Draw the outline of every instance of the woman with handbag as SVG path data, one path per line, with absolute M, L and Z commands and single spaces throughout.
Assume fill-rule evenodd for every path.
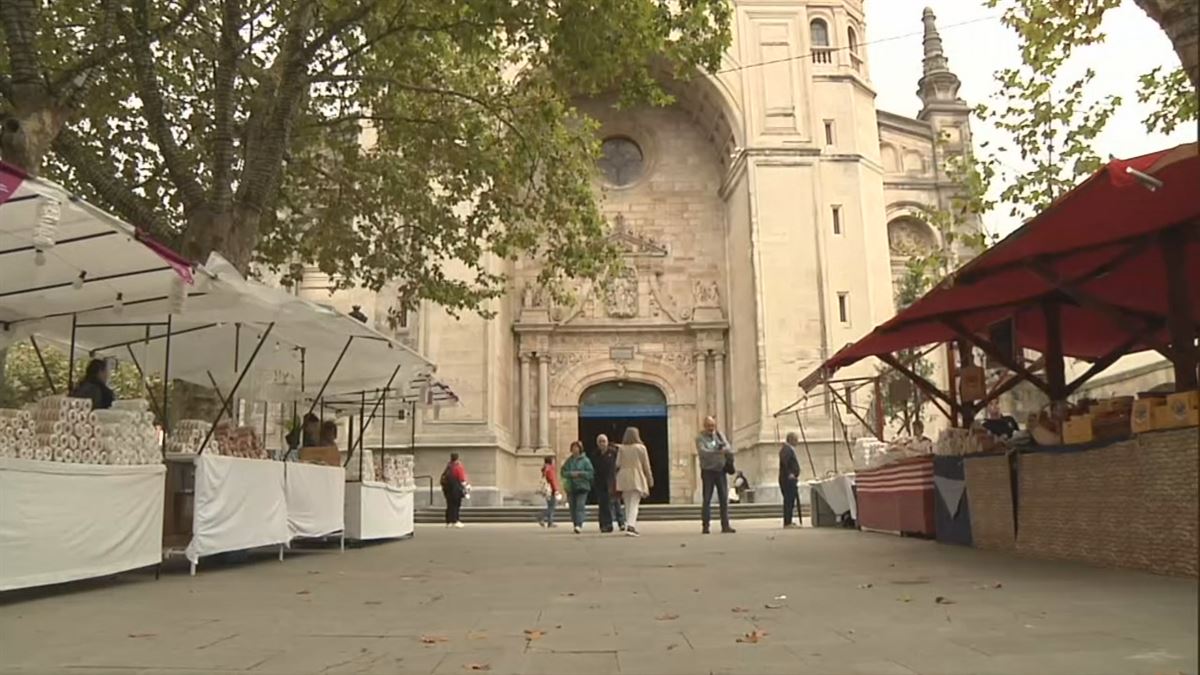
M 462 528 L 464 526 L 460 518 L 462 502 L 469 492 L 468 478 L 463 464 L 459 460 L 459 453 L 451 453 L 450 458 L 442 474 L 440 481 L 446 504 L 446 511 L 445 515 L 446 527 Z
M 584 453 L 582 443 L 575 441 L 570 444 L 571 455 L 562 466 L 560 473 L 563 479 L 567 498 L 569 503 L 574 529 L 574 533 L 579 534 L 582 530 L 586 513 L 586 501 L 591 488 L 594 475 L 594 468 L 590 461 Z
M 653 476 L 646 448 L 641 439 L 639 430 L 635 427 L 629 427 L 625 430 L 622 443 L 619 447 L 616 463 L 616 490 L 621 496 L 625 505 L 626 535 L 636 537 L 640 536 L 637 526 L 640 503 L 642 499 L 648 497 L 654 484 Z
M 538 520 L 540 526 L 551 528 L 558 526 L 553 522 L 558 498 L 560 492 L 554 457 L 549 456 L 544 459 L 544 464 L 541 470 L 541 495 L 546 501 L 546 509 Z

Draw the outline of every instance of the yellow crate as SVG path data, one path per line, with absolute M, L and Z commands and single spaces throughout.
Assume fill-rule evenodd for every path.
M 1062 432 L 1064 444 L 1070 445 L 1091 442 L 1094 438 L 1091 415 L 1079 415 L 1071 418 L 1063 423 Z

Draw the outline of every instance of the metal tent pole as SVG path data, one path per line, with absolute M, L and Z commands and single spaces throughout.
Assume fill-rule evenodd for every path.
M 258 354 L 265 343 L 275 324 L 273 322 L 268 325 L 266 330 L 260 338 L 245 367 L 241 372 L 228 394 L 224 399 L 212 426 L 208 431 L 201 446 L 196 454 L 202 454 L 215 431 L 227 407 L 232 399 L 236 394 L 238 388 L 250 370 Z

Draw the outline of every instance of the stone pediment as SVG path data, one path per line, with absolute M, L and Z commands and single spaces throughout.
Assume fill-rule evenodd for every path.
M 613 229 L 610 235 L 610 239 L 622 253 L 626 257 L 666 258 L 670 252 L 666 246 L 648 237 L 635 233 L 629 226 L 623 214 L 617 214 L 613 223 Z

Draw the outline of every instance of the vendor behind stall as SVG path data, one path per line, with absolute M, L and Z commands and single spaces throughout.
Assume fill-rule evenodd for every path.
M 331 420 L 326 420 L 321 423 L 320 428 L 319 446 L 337 448 L 337 439 L 338 427 L 336 422 Z
M 90 399 L 93 410 L 106 409 L 111 408 L 115 397 L 113 391 L 108 387 L 109 369 L 106 361 L 99 359 L 92 359 L 87 365 L 84 378 L 69 395 L 74 398 Z

